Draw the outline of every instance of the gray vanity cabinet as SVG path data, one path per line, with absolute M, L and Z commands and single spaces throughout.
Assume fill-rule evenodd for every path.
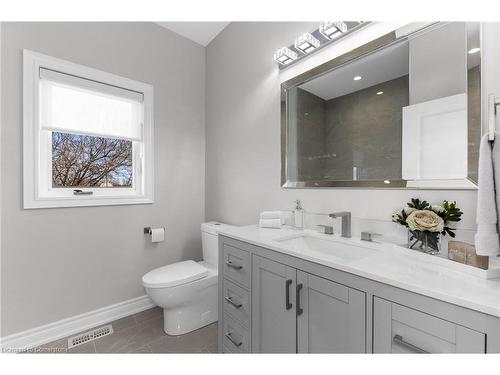
M 301 314 L 297 314 L 297 352 L 302 353 L 365 353 L 365 293 L 359 291 L 317 276 L 301 271 L 297 271 L 297 285 L 302 287 L 299 294 Z
M 252 271 L 252 353 L 296 353 L 296 314 L 295 307 L 296 273 L 295 269 L 274 261 L 254 255 Z
M 219 236 L 219 313 L 218 340 L 220 352 L 227 353 L 421 353 L 500 353 L 500 319 L 496 317 L 375 281 L 232 238 Z
M 252 280 L 252 353 L 365 353 L 365 293 L 347 287 L 328 280 L 253 254 Z

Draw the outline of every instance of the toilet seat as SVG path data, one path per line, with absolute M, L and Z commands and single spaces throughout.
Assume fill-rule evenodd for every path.
M 144 275 L 142 279 L 144 287 L 151 288 L 163 288 L 172 287 L 184 284 L 204 278 L 208 275 L 208 271 L 206 267 L 192 260 L 188 260 L 171 264 L 166 266 L 161 267 L 151 271 Z

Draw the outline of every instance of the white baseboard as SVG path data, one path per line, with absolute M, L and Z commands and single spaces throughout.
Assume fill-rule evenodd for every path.
M 2 351 L 17 351 L 31 348 L 78 333 L 121 318 L 130 315 L 152 308 L 154 305 L 147 295 L 143 296 L 108 306 L 92 311 L 28 330 L 0 338 Z

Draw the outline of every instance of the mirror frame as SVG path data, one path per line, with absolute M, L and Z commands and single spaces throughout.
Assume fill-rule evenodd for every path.
M 461 180 L 435 180 L 438 181 L 463 181 L 465 186 L 449 186 L 445 183 L 441 186 L 408 186 L 408 181 L 412 184 L 413 180 L 391 179 L 389 185 L 382 180 L 323 180 L 291 181 L 287 179 L 287 167 L 288 115 L 289 106 L 288 95 L 288 89 L 298 86 L 356 60 L 408 38 L 450 23 L 451 22 L 434 22 L 415 30 L 397 37 L 398 29 L 368 42 L 344 54 L 338 56 L 301 74 L 286 81 L 281 84 L 281 97 L 280 101 L 281 115 L 281 187 L 287 189 L 328 188 L 353 188 L 396 189 L 419 190 L 477 190 L 477 182 L 471 179 L 470 175 Z M 483 51 L 481 47 L 479 59 L 482 66 Z M 482 92 L 480 91 L 480 102 L 482 107 Z M 482 135 L 482 118 L 479 121 Z M 467 80 L 470 75 L 467 71 Z M 482 48 L 482 40 L 480 42 Z

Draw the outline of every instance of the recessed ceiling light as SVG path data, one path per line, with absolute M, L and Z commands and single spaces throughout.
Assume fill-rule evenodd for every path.
M 295 41 L 294 47 L 298 50 L 305 54 L 306 54 L 312 51 L 320 46 L 320 43 L 318 39 L 317 39 L 309 33 L 304 33 L 304 34 L 297 38 Z
M 391 183 L 390 180 L 384 180 L 383 182 L 386 184 L 390 184 Z
M 362 79 L 362 77 L 360 76 L 357 76 L 353 77 L 354 82 L 355 81 L 358 81 Z
M 468 51 L 468 54 L 472 54 L 476 53 L 480 51 L 480 48 L 476 47 L 471 49 Z
M 377 95 L 381 95 L 385 92 L 382 91 L 380 91 L 375 94 Z
M 282 65 L 286 65 L 297 59 L 298 56 L 296 52 L 293 51 L 286 47 L 283 47 L 275 52 L 274 56 L 274 60 L 278 62 L 278 63 Z

